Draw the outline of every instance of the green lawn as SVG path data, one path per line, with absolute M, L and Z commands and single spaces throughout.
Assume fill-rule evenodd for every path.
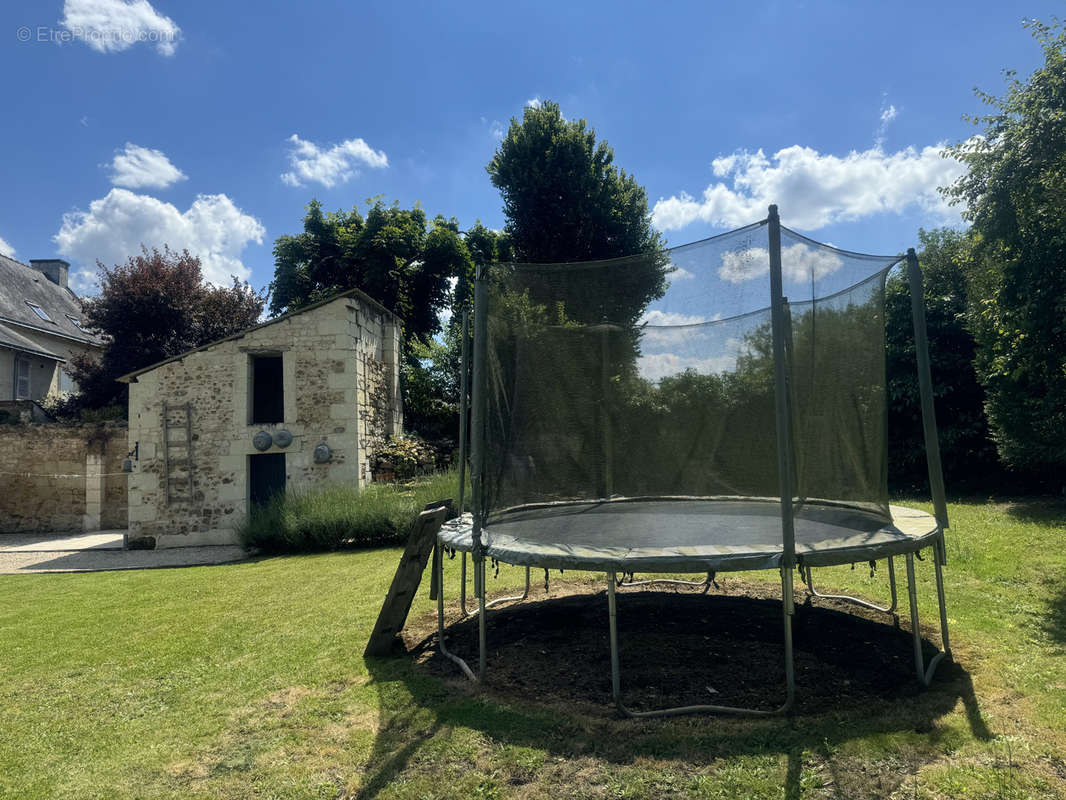
M 751 798 L 1066 798 L 1066 506 L 1028 501 L 1010 504 L 968 502 L 952 504 L 946 576 L 954 648 L 961 670 L 947 671 L 931 690 L 884 704 L 787 719 L 682 718 L 659 721 L 617 720 L 606 708 L 591 714 L 528 700 L 493 700 L 459 680 L 434 678 L 407 659 L 364 662 L 361 652 L 399 557 L 397 548 L 308 556 L 291 556 L 217 567 L 73 575 L 0 576 L 0 795 L 7 797 L 446 798 L 496 797 Z M 843 568 L 822 571 L 820 585 L 883 598 L 884 574 Z M 923 620 L 934 621 L 930 565 L 919 564 Z M 505 569 L 490 591 L 518 582 L 518 572 Z M 432 607 L 422 591 L 413 615 L 427 615 Z M 458 569 L 449 569 L 451 598 Z

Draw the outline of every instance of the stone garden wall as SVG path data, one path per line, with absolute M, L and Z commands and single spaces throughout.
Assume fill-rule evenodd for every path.
M 0 533 L 76 532 L 123 528 L 127 525 L 127 475 L 121 469 L 128 450 L 126 425 L 117 423 L 73 425 L 52 424 L 0 425 Z

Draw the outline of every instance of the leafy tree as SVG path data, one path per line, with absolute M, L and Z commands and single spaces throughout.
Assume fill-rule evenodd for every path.
M 271 314 L 293 310 L 354 287 L 363 291 L 401 317 L 405 334 L 423 341 L 440 330 L 439 314 L 451 298 L 449 280 L 467 269 L 469 256 L 459 235 L 457 221 L 437 216 L 430 224 L 421 208 L 401 209 L 395 204 L 387 207 L 380 198 L 370 206 L 365 220 L 358 210 L 324 213 L 318 200 L 310 201 L 302 234 L 280 236 L 275 243 L 275 275 L 271 287 Z
M 429 437 L 456 436 L 458 427 L 458 391 L 443 373 L 453 359 L 447 348 L 432 338 L 441 331 L 440 313 L 454 303 L 451 280 L 471 278 L 473 268 L 470 254 L 454 220 L 439 216 L 429 222 L 422 208 L 402 209 L 395 204 L 387 206 L 379 199 L 372 203 L 364 219 L 358 210 L 324 213 L 318 200 L 309 203 L 302 234 L 281 236 L 275 242 L 275 275 L 272 288 L 271 312 L 276 314 L 295 309 L 348 289 L 358 288 L 397 314 L 403 327 L 404 345 L 400 369 L 406 426 Z
M 1066 215 L 1062 214 L 1066 204 L 1066 33 L 1059 22 L 1052 26 L 1032 21 L 1026 23 L 1043 49 L 1044 65 L 1023 81 L 1008 70 L 1008 90 L 1003 98 L 976 92 L 993 112 L 970 120 L 983 128 L 982 135 L 949 149 L 952 155 L 966 165 L 969 171 L 946 192 L 953 201 L 966 204 L 965 217 L 973 223 L 974 264 L 968 275 L 971 302 L 969 323 L 977 344 L 976 369 L 987 394 L 987 415 L 1001 456 L 1009 465 L 1052 473 L 1066 465 Z
M 507 135 L 487 167 L 492 183 L 502 193 L 507 232 L 515 260 L 540 263 L 586 261 L 649 254 L 654 257 L 638 259 L 626 270 L 614 272 L 610 286 L 591 287 L 579 305 L 573 297 L 567 311 L 570 319 L 595 324 L 605 317 L 617 322 L 636 322 L 649 302 L 664 294 L 666 258 L 660 234 L 652 228 L 646 193 L 631 175 L 617 169 L 612 148 L 604 141 L 599 142 L 585 120 L 567 121 L 562 116 L 558 104 L 547 101 L 536 108 L 526 107 L 522 122 L 512 119 Z
M 80 386 L 79 407 L 100 408 L 110 405 L 125 405 L 128 392 L 127 385 L 115 381 L 120 376 L 255 325 L 264 309 L 264 298 L 247 284 L 234 279 L 231 287 L 217 287 L 204 282 L 199 258 L 184 251 L 177 253 L 164 246 L 163 250 L 142 248 L 142 254 L 129 258 L 126 264 L 109 268 L 98 262 L 101 290 L 99 296 L 83 300 L 83 309 L 88 325 L 103 334 L 106 344 L 99 361 L 87 356 L 73 359 L 71 374 Z
M 972 259 L 970 235 L 949 228 L 919 231 L 923 287 L 940 448 L 947 486 L 956 489 L 991 488 L 1003 475 L 984 412 L 985 395 L 974 368 L 976 345 L 967 325 L 968 293 L 966 277 Z M 891 275 L 886 287 L 886 359 L 889 425 L 889 479 L 895 487 L 906 490 L 928 487 L 928 481 L 917 374 L 909 284 L 904 273 L 898 272 Z

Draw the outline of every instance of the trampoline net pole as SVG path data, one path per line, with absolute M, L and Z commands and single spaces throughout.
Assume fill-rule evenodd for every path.
M 772 349 L 774 366 L 777 455 L 780 489 L 782 532 L 782 569 L 791 570 L 795 563 L 795 537 L 792 501 L 794 489 L 792 472 L 794 461 L 789 398 L 788 366 L 786 353 L 787 317 L 783 287 L 781 253 L 781 229 L 777 206 L 772 204 L 769 208 L 768 226 L 771 303 Z M 792 614 L 791 596 L 785 599 L 787 613 Z
M 470 356 L 469 333 L 469 320 L 470 314 L 468 310 L 464 310 L 461 329 L 460 388 L 459 450 L 458 502 L 457 508 L 460 515 L 464 512 L 467 448 L 468 435 L 469 387 L 468 373 Z
M 909 248 L 906 256 L 910 291 L 923 427 L 930 486 L 936 520 L 942 529 L 948 529 L 949 523 L 946 506 L 945 489 L 938 441 L 928 344 L 922 275 L 915 249 Z M 944 558 L 945 553 L 941 552 L 939 557 Z
M 473 509 L 473 554 L 475 561 L 484 559 L 482 531 L 485 522 L 487 497 L 485 482 L 485 421 L 487 382 L 485 373 L 488 331 L 487 309 L 488 301 L 486 267 L 480 264 L 476 270 L 475 291 L 473 357 L 473 376 L 471 392 L 471 428 L 472 472 L 471 476 Z

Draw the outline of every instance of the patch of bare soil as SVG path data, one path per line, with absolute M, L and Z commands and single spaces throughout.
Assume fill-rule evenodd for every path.
M 772 709 L 784 700 L 783 621 L 779 588 L 730 578 L 705 595 L 671 589 L 619 589 L 617 601 L 623 700 L 630 709 L 641 710 L 691 704 L 713 704 Z M 537 587 L 527 601 L 490 609 L 487 616 L 488 666 L 488 692 L 551 705 L 606 705 L 611 703 L 611 673 L 606 590 L 587 583 L 553 580 L 549 595 Z M 797 689 L 796 712 L 802 714 L 861 707 L 863 703 L 916 695 L 920 690 L 916 680 L 911 632 L 890 616 L 843 602 L 817 599 L 804 604 L 805 592 L 798 588 L 793 630 Z M 460 671 L 436 648 L 436 616 L 431 614 L 408 622 L 404 642 L 425 670 L 446 677 L 456 677 Z M 448 647 L 477 666 L 477 618 L 463 618 L 450 606 L 445 622 Z M 927 658 L 933 653 L 932 645 L 925 643 Z

